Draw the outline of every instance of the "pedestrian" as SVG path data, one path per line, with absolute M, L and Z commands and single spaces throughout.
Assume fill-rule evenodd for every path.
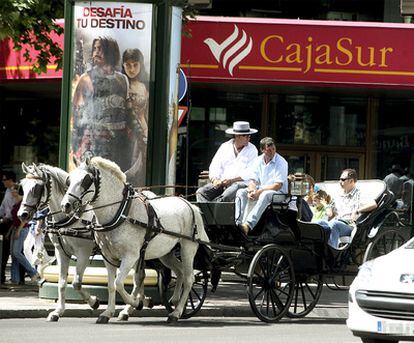
M 198 202 L 207 202 L 211 201 L 230 202 L 234 201 L 238 189 L 247 187 L 246 183 L 243 179 L 243 173 L 245 173 L 258 154 L 257 148 L 250 142 L 250 135 L 257 133 L 256 129 L 250 128 L 250 123 L 246 121 L 237 121 L 233 123 L 233 127 L 226 130 L 226 134 L 232 134 L 233 138 L 223 143 L 219 148 L 213 158 L 209 168 L 209 176 L 210 182 L 196 191 L 196 198 Z
M 9 256 L 10 256 L 10 230 L 12 223 L 12 211 L 14 204 L 15 206 L 16 200 L 12 194 L 12 189 L 16 183 L 16 174 L 12 171 L 3 171 L 2 174 L 2 180 L 3 184 L 6 189 L 4 197 L 0 206 L 0 234 L 3 238 L 2 241 L 3 245 L 2 247 L 0 284 L 4 284 L 6 280 L 5 277 L 5 272 Z
M 32 267 L 30 263 L 25 256 L 23 252 L 23 248 L 24 242 L 28 234 L 29 229 L 27 223 L 20 221 L 17 215 L 19 209 L 22 201 L 22 195 L 24 194 L 19 194 L 19 189 L 17 183 L 12 189 L 12 194 L 16 201 L 12 209 L 12 216 L 11 245 L 12 264 L 11 267 L 11 282 L 15 284 L 23 284 L 25 279 L 21 277 L 19 267 L 22 266 L 28 274 L 31 279 L 31 281 L 36 282 L 40 280 L 40 276 L 36 269 Z
M 402 173 L 402 169 L 399 164 L 393 164 L 390 172 L 386 177 L 385 175 L 384 181 L 387 185 L 387 189 L 393 193 L 395 197 L 395 199 L 400 199 L 402 194 L 402 186 L 404 181 L 401 179 Z
M 45 224 L 45 217 L 50 210 L 47 208 L 36 212 L 32 221 L 29 222 L 29 232 L 24 243 L 24 255 L 34 268 L 36 265 L 39 272 L 43 267 L 48 265 L 52 263 L 55 259 L 54 257 L 50 256 L 45 248 L 44 244 L 45 236 L 44 232 Z

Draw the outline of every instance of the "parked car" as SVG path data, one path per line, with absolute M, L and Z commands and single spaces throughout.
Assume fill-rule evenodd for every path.
M 365 343 L 378 342 L 397 342 L 401 340 L 414 340 L 414 237 L 402 246 L 388 254 L 366 262 L 360 268 L 357 276 L 349 288 L 349 316 L 347 322 L 348 328 Z

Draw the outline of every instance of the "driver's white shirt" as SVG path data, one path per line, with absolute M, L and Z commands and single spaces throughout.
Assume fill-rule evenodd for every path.
M 236 155 L 234 149 L 234 139 L 230 139 L 229 141 L 222 143 L 214 156 L 209 168 L 209 176 L 211 180 L 216 178 L 221 180 L 239 177 L 247 169 L 249 165 L 258 155 L 258 149 L 250 142 Z

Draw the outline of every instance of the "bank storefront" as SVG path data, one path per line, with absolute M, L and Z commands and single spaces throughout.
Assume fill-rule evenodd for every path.
M 203 17 L 189 24 L 190 38 L 183 38 L 181 60 L 185 71 L 192 82 L 191 98 L 192 104 L 190 127 L 190 169 L 199 170 L 206 169 L 210 158 L 224 138 L 223 128 L 231 125 L 233 120 L 247 120 L 261 132 L 255 139 L 268 135 L 276 138 L 278 151 L 288 159 L 291 172 L 299 171 L 309 173 L 319 180 L 336 179 L 343 168 L 349 167 L 357 169 L 360 178 L 383 178 L 392 164 L 398 163 L 414 172 L 413 142 L 414 138 L 414 121 L 411 110 L 414 99 L 414 53 L 409 43 L 414 36 L 414 25 L 397 24 L 287 20 L 266 20 L 260 19 Z
M 177 168 L 177 184 L 185 183 L 187 161 L 189 184 L 194 185 L 200 171 L 207 169 L 212 156 L 223 141 L 228 139 L 223 131 L 236 120 L 248 120 L 260 133 L 252 141 L 257 144 L 261 136 L 276 137 L 278 151 L 288 159 L 291 172 L 300 171 L 309 173 L 319 180 L 336 179 L 341 169 L 348 167 L 357 168 L 360 178 L 383 178 L 392 164 L 398 163 L 414 172 L 414 117 L 410 114 L 414 99 L 414 51 L 409 44 L 414 38 L 414 26 L 409 24 L 397 24 L 234 18 L 201 17 L 189 23 L 188 30 L 191 36 L 182 38 L 181 66 L 189 82 L 189 91 L 180 104 L 189 108 L 189 122 L 185 118 L 179 128 Z M 18 169 L 21 161 L 35 161 L 58 164 L 58 154 L 61 75 L 50 68 L 51 75 L 36 76 L 24 70 L 24 63 L 11 51 L 7 51 L 0 66 L 1 136 L 0 152 L 2 168 Z M 186 155 L 187 133 L 189 133 L 188 162 Z M 5 51 L 5 43 L 0 48 Z

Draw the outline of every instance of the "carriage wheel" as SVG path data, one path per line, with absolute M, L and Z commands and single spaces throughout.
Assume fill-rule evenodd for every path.
M 322 274 L 308 276 L 306 275 L 296 276 L 296 282 L 295 282 L 293 298 L 289 309 L 286 315 L 291 318 L 299 318 L 304 317 L 312 311 L 316 305 L 319 299 L 322 292 L 323 286 L 323 278 Z
M 387 229 L 377 234 L 373 241 L 369 243 L 364 256 L 364 262 L 371 260 L 383 255 L 387 254 L 392 251 L 404 244 L 406 240 L 402 234 L 400 229 Z
M 256 253 L 249 267 L 247 276 L 248 286 L 248 295 L 251 308 L 257 317 L 264 322 L 273 323 L 277 322 L 285 315 L 289 308 L 293 296 L 295 280 L 293 265 L 288 255 L 275 245 L 269 244 L 264 247 Z
M 203 270 L 194 270 L 194 274 L 195 280 L 188 297 L 186 307 L 180 319 L 187 319 L 195 315 L 201 308 L 203 304 L 207 294 L 208 282 L 208 275 L 207 271 Z M 170 314 L 174 309 L 173 305 L 169 301 L 171 297 L 175 287 L 176 282 L 176 278 L 174 274 L 170 275 L 167 275 L 166 271 L 160 271 L 159 288 L 160 295 L 162 303 Z M 167 273 L 170 273 L 169 269 Z

